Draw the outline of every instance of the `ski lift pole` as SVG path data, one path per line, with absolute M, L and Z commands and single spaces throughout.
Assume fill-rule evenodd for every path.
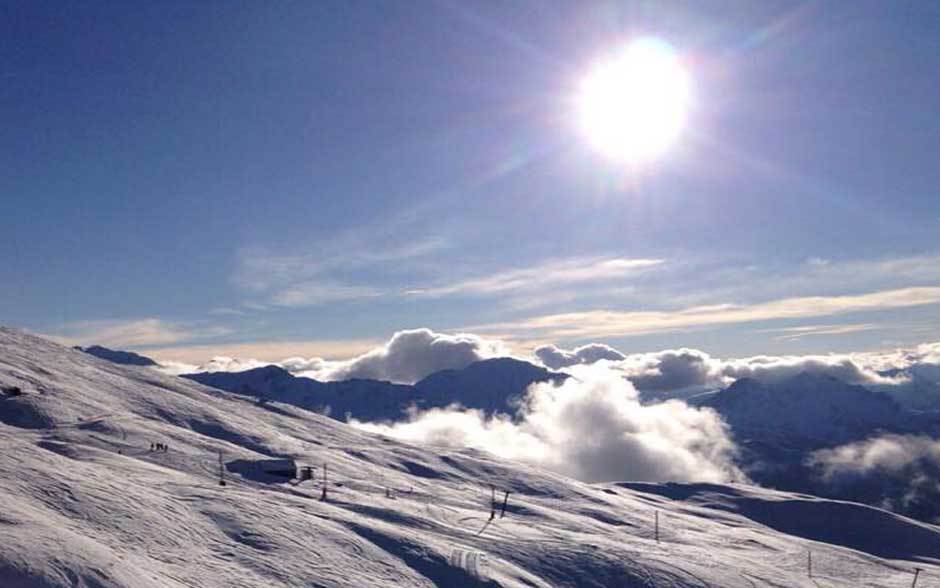
M 219 461 L 219 486 L 226 486 L 224 471 L 224 465 L 223 454 L 220 449 L 218 457 Z
M 509 490 L 505 492 L 504 500 L 502 505 L 500 514 L 500 518 L 503 518 L 508 504 L 508 498 L 510 494 Z

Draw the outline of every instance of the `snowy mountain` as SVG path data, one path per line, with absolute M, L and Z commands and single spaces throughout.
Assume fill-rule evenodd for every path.
M 884 432 L 914 432 L 920 421 L 887 396 L 856 385 L 850 385 L 828 375 L 803 373 L 773 384 L 742 377 L 723 390 L 692 397 L 688 402 L 692 405 L 711 408 L 718 412 L 727 424 L 740 450 L 738 464 L 755 481 L 774 488 L 796 491 L 820 491 L 814 482 L 814 474 L 807 461 L 813 451 L 857 441 Z
M 114 364 L 17 331 L 0 328 L 0 539 L 0 577 L 5 588 L 357 587 L 674 587 L 889 587 L 910 585 L 915 567 L 922 567 L 922 586 L 940 576 L 940 528 L 865 506 L 739 485 L 584 483 L 477 452 L 419 447 L 368 434 L 320 415 L 275 402 L 264 403 L 144 368 Z M 270 473 L 270 463 L 315 467 L 314 480 L 286 481 Z M 807 577 L 807 557 L 811 552 L 813 578 Z M 166 451 L 151 451 L 152 443 L 166 444 Z M 503 491 L 511 491 L 501 516 Z M 491 484 L 499 493 L 493 510 Z M 221 463 L 227 484 L 219 485 Z
M 861 439 L 880 430 L 899 430 L 905 427 L 907 414 L 898 404 L 886 395 L 871 391 L 861 386 L 847 384 L 831 376 L 804 372 L 776 383 L 768 383 L 746 378 L 740 379 L 721 391 L 692 398 L 689 403 L 714 408 L 728 424 L 738 443 L 757 443 L 802 449 L 835 445 Z
M 940 411 L 940 366 L 933 364 L 916 364 L 903 369 L 894 369 L 882 371 L 881 375 L 892 378 L 903 377 L 908 379 L 907 383 L 896 385 L 881 385 L 874 388 L 889 395 L 904 407 L 920 411 Z
M 927 439 L 940 437 L 940 420 L 936 414 L 907 410 L 886 394 L 856 385 L 850 385 L 828 375 L 803 373 L 777 383 L 763 383 L 749 379 L 740 379 L 726 389 L 693 397 L 689 403 L 715 409 L 727 423 L 740 450 L 736 463 L 755 481 L 769 487 L 867 503 L 887 507 L 906 515 L 929 521 L 940 517 L 940 505 L 935 499 L 937 492 L 932 488 L 940 477 L 932 460 L 919 460 L 909 465 L 899 463 L 888 470 L 829 479 L 816 458 L 816 452 L 850 446 L 854 443 L 871 443 L 888 435 Z
M 88 347 L 82 347 L 76 346 L 75 349 L 118 364 L 144 366 L 154 366 L 159 365 L 155 361 L 149 358 L 133 352 L 114 350 L 98 345 L 93 345 Z
M 555 373 L 527 362 L 506 357 L 478 361 L 460 370 L 444 370 L 430 375 L 414 385 L 422 407 L 442 407 L 452 404 L 459 404 L 468 408 L 480 409 L 488 414 L 499 413 L 512 414 L 516 412 L 516 403 L 521 399 L 530 384 L 549 381 L 560 382 L 569 376 L 563 374 Z
M 410 386 L 381 381 L 358 379 L 333 382 L 320 382 L 306 377 L 296 377 L 280 367 L 270 366 L 239 372 L 212 372 L 189 374 L 184 377 L 212 387 L 269 401 L 282 402 L 323 413 L 340 420 L 352 418 L 362 421 L 396 420 L 404 417 L 409 406 L 425 409 L 460 404 L 466 407 L 480 409 L 490 414 L 496 412 L 515 413 L 514 402 L 523 395 L 527 387 L 534 382 L 565 379 L 565 375 L 557 374 L 523 361 L 507 358 L 496 358 L 473 363 L 465 368 L 437 372 Z

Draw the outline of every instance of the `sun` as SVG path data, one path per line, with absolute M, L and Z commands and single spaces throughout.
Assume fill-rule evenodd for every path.
M 577 101 L 577 107 L 580 126 L 592 146 L 606 155 L 627 163 L 638 164 L 654 159 L 673 143 L 685 124 L 690 95 L 690 83 L 689 76 L 676 53 L 668 43 L 656 38 L 642 38 L 634 41 L 606 60 L 595 64 L 580 85 Z

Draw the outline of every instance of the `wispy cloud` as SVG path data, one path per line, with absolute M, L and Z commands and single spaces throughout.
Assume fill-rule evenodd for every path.
M 940 284 L 940 255 L 922 255 L 918 256 L 836 260 L 816 257 L 797 264 L 787 263 L 779 264 L 746 259 L 730 260 L 679 260 L 669 264 L 668 271 L 654 282 L 644 282 L 639 299 L 652 303 L 666 299 L 673 301 L 677 306 L 697 306 L 719 300 L 733 300 L 744 303 L 793 297 L 842 295 L 854 292 L 870 292 L 913 287 L 931 287 Z
M 399 262 L 424 256 L 439 251 L 447 246 L 447 242 L 439 238 L 429 238 L 422 240 L 394 245 L 379 243 L 338 243 L 325 244 L 314 253 L 302 254 L 283 254 L 257 249 L 248 249 L 239 254 L 238 267 L 232 280 L 238 285 L 250 290 L 265 290 L 319 276 L 326 276 L 337 270 L 342 271 L 391 262 Z
M 806 263 L 811 266 L 818 267 L 823 267 L 828 266 L 831 262 L 831 260 L 825 258 L 817 257 L 812 257 L 807 259 Z
M 467 327 L 470 331 L 510 333 L 525 337 L 541 336 L 558 340 L 575 340 L 592 338 L 625 336 L 684 330 L 693 328 L 768 320 L 822 317 L 860 311 L 878 310 L 940 303 L 940 287 L 916 287 L 880 291 L 854 295 L 797 297 L 752 304 L 721 304 L 697 306 L 678 310 L 634 311 L 594 310 L 537 316 L 517 321 Z
M 51 338 L 68 345 L 84 345 L 95 344 L 120 347 L 138 347 L 154 345 L 169 345 L 182 342 L 223 336 L 232 333 L 231 329 L 222 326 L 201 324 L 197 325 L 166 321 L 156 318 L 141 318 L 143 319 L 85 321 L 68 324 L 57 332 L 47 335 Z
M 248 303 L 265 308 L 272 306 L 299 307 L 338 301 L 376 297 L 395 290 L 379 285 L 383 276 L 403 270 L 406 264 L 447 247 L 447 242 L 437 237 L 400 244 L 352 242 L 347 239 L 325 245 L 314 254 L 282 254 L 259 250 L 246 250 L 239 255 L 237 269 L 232 279 L 234 284 L 255 298 Z M 365 272 L 369 277 L 355 278 L 358 272 Z
M 223 307 L 218 307 L 209 310 L 208 314 L 218 316 L 244 316 L 248 313 L 244 310 L 235 308 Z
M 409 243 L 386 246 L 360 243 L 349 249 L 332 247 L 314 255 L 284 255 L 255 250 L 242 252 L 233 282 L 252 297 L 254 302 L 276 307 L 300 307 L 339 301 L 364 299 L 385 296 L 418 296 L 432 298 L 463 295 L 480 297 L 539 291 L 554 287 L 553 299 L 569 299 L 577 293 L 563 287 L 587 283 L 616 282 L 663 264 L 663 259 L 598 256 L 582 256 L 542 261 L 528 266 L 487 272 L 478 269 L 476 273 L 447 283 L 440 280 L 442 260 L 435 256 L 449 245 L 443 239 L 432 238 Z M 503 301 L 513 308 L 533 307 L 532 301 L 510 298 Z
M 536 290 L 551 286 L 557 286 L 623 278 L 639 271 L 657 266 L 665 262 L 661 259 L 637 259 L 613 257 L 577 257 L 547 261 L 531 267 L 514 269 L 484 276 L 463 280 L 452 284 L 413 290 L 409 293 L 427 296 L 443 296 L 453 294 L 490 295 L 523 290 Z
M 769 329 L 761 332 L 776 333 L 784 333 L 774 338 L 777 340 L 786 341 L 798 340 L 805 337 L 838 335 L 864 331 L 874 330 L 882 328 L 878 325 L 871 323 L 856 323 L 852 324 L 838 324 L 812 325 L 800 326 L 776 329 Z
M 360 286 L 311 280 L 304 282 L 293 284 L 273 293 L 270 299 L 271 303 L 278 306 L 291 307 L 308 306 L 343 300 L 352 300 L 375 297 L 383 295 L 383 290 L 368 286 Z

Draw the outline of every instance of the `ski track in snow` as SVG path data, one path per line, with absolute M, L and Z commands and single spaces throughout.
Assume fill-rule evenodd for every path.
M 923 567 L 919 587 L 934 586 L 940 577 L 940 553 L 929 551 L 940 544 L 940 529 L 893 515 L 858 518 L 870 525 L 890 525 L 892 532 L 913 533 L 930 544 L 917 552 L 901 549 L 888 558 L 811 538 L 786 534 L 746 516 L 755 501 L 771 504 L 837 503 L 740 485 L 653 485 L 646 489 L 618 484 L 585 484 L 522 464 L 505 462 L 479 452 L 413 446 L 362 432 L 327 418 L 289 406 L 259 407 L 249 400 L 139 367 L 118 366 L 16 331 L 0 328 L 0 386 L 19 386 L 25 394 L 0 400 L 0 584 L 5 588 L 86 587 L 90 588 L 355 587 L 643 587 L 648 588 L 881 587 L 910 586 L 914 567 Z M 219 451 L 226 463 L 286 457 L 316 468 L 313 480 L 290 484 L 224 471 L 226 486 L 219 486 Z M 885 528 L 845 522 L 847 531 L 878 536 Z M 813 551 L 814 578 L 805 576 L 806 551 Z M 653 516 L 660 512 L 660 543 L 653 538 Z M 323 465 L 327 463 L 327 500 L 321 502 Z M 491 518 L 492 485 L 497 489 L 497 514 Z M 504 490 L 511 491 L 505 516 L 500 516 Z M 149 451 L 151 442 L 167 443 L 169 451 Z M 706 498 L 685 500 L 696 491 Z

